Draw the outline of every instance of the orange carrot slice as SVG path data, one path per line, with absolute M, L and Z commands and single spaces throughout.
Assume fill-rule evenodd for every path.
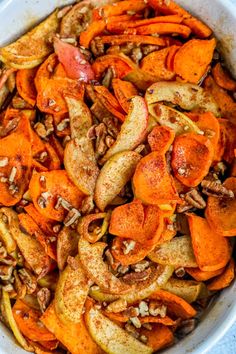
M 172 23 L 167 23 L 163 22 L 161 23 L 157 23 L 138 27 L 135 29 L 133 34 L 144 35 L 156 34 L 156 33 L 160 35 L 176 33 L 184 38 L 188 38 L 191 32 L 190 28 L 184 25 L 180 24 Z
M 106 26 L 106 24 L 104 20 L 97 20 L 99 21 L 92 22 L 87 28 L 87 29 L 80 34 L 80 45 L 86 48 L 89 48 L 90 43 L 93 38 L 99 35 L 105 30 Z
M 112 35 L 102 36 L 100 37 L 100 41 L 105 44 L 109 44 L 111 45 L 118 46 L 128 42 L 140 44 L 147 44 L 161 46 L 166 46 L 167 44 L 166 40 L 164 38 L 149 36 L 133 35 L 129 35 L 123 34 L 125 35 Z
M 230 258 L 231 253 L 231 249 L 228 240 L 220 235 L 216 230 L 211 228 L 206 219 L 200 217 L 193 214 L 188 214 L 188 220 L 191 236 L 194 254 L 199 268 L 204 271 L 214 271 L 223 268 L 228 262 Z

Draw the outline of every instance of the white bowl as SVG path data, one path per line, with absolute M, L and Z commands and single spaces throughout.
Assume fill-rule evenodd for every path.
M 217 299 L 207 311 L 195 331 L 190 334 L 177 344 L 169 349 L 165 350 L 165 354 L 185 354 L 189 353 L 196 354 L 202 354 L 207 352 L 223 336 L 236 320 L 236 281 L 232 286 L 221 292 Z M 216 36 L 221 42 L 221 48 L 231 70 L 236 78 L 236 35 L 235 31 L 236 15 L 236 0 L 177 0 L 177 2 L 195 14 L 208 24 L 214 31 Z M 65 5 L 74 1 L 64 0 L 0 0 L 0 45 L 7 43 L 24 32 L 34 24 L 51 12 L 55 7 Z M 0 324 L 0 354 L 12 353 L 17 354 L 26 354 L 14 341 L 8 330 Z

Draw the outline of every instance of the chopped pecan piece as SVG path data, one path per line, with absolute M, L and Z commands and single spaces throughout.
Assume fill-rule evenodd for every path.
M 37 293 L 37 298 L 41 311 L 44 313 L 47 308 L 50 302 L 51 296 L 50 290 L 46 288 L 41 288 Z
M 197 189 L 193 189 L 191 190 L 185 194 L 185 201 L 190 205 L 198 209 L 204 209 L 206 207 L 206 203 Z
M 96 57 L 97 57 L 101 56 L 105 54 L 105 48 L 103 43 L 101 42 L 100 37 L 96 37 L 93 41 L 92 39 L 90 46 L 92 54 Z
M 213 181 L 209 180 L 203 180 L 201 184 L 202 188 L 202 193 L 206 194 L 207 195 L 216 197 L 221 198 L 229 198 L 233 199 L 235 197 L 233 191 L 229 190 L 225 187 L 222 185 L 220 180 Z
M 123 278 L 123 280 L 127 283 L 131 285 L 136 283 L 144 281 L 148 279 L 151 273 L 151 268 L 148 268 L 141 272 L 133 272 L 126 274 Z

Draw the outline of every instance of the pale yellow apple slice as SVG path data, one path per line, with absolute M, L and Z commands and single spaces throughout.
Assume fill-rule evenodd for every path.
M 85 320 L 88 327 L 90 333 L 94 340 L 106 353 L 113 354 L 119 354 L 123 353 L 128 354 L 149 354 L 153 353 L 153 349 L 149 347 L 136 339 L 123 329 L 102 314 L 99 310 L 93 307 L 85 314 Z
M 107 246 L 107 244 L 102 242 L 98 242 L 94 244 L 91 244 L 86 240 L 82 237 L 80 237 L 78 245 L 79 255 L 81 263 L 89 279 L 93 281 L 102 289 L 112 294 L 120 294 L 125 293 L 132 290 L 132 286 L 126 284 L 120 279 L 116 277 L 109 271 L 108 266 L 103 260 L 103 256 L 104 250 Z
M 16 41 L 0 49 L 0 60 L 8 65 L 17 69 L 25 69 L 32 68 L 39 65 L 44 59 L 53 49 L 52 44 L 50 44 L 49 40 L 56 32 L 58 28 L 59 24 L 59 20 L 57 16 L 58 9 L 48 17 L 37 26 L 29 32 L 22 36 Z
M 202 88 L 196 85 L 188 83 L 172 82 L 157 82 L 149 87 L 146 92 L 145 99 L 148 105 L 155 103 L 170 103 L 175 106 L 178 106 L 187 111 L 192 111 L 197 109 L 206 112 L 212 112 L 216 116 L 220 115 L 219 107 L 211 94 Z
M 89 288 L 89 281 L 83 268 L 79 260 L 78 256 L 73 259 L 73 264 L 68 264 L 64 271 L 60 275 L 57 285 L 55 295 L 55 309 L 58 316 L 63 322 L 69 321 L 76 322 L 74 323 L 80 322 L 84 304 L 88 294 Z
M 145 101 L 142 97 L 138 96 L 134 96 L 131 101 L 129 112 L 124 122 L 121 127 L 121 130 L 117 137 L 116 141 L 107 152 L 101 161 L 104 163 L 112 156 L 117 153 L 127 150 L 134 150 L 144 139 L 147 133 L 148 121 L 148 110 Z
M 105 164 L 102 168 L 97 179 L 95 188 L 94 199 L 97 206 L 102 212 L 110 202 L 111 203 L 121 190 L 132 177 L 134 173 L 137 163 L 141 160 L 141 155 L 133 151 L 123 151 L 112 156 Z
M 68 256 L 75 256 L 78 252 L 78 238 L 79 236 L 77 232 L 69 227 L 63 227 L 63 228 L 59 233 L 57 239 L 57 259 L 58 269 L 62 271 L 65 267 Z
M 159 246 L 149 253 L 148 257 L 154 262 L 165 265 L 172 265 L 176 267 L 198 267 L 193 251 L 191 240 L 190 236 L 185 236 L 176 237 L 169 241 Z

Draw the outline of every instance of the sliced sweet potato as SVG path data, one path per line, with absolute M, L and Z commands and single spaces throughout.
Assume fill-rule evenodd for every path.
M 152 250 L 153 246 L 149 246 L 142 244 L 138 242 L 135 242 L 134 249 L 131 250 L 128 254 L 124 254 L 124 246 L 123 242 L 128 239 L 119 237 L 115 237 L 112 244 L 111 252 L 115 260 L 119 261 L 123 266 L 125 266 L 137 263 L 144 259 L 147 255 Z
M 172 332 L 167 326 L 160 324 L 152 324 L 152 329 L 151 331 L 143 327 L 142 327 L 140 331 L 140 335 L 146 336 L 147 340 L 147 345 L 152 348 L 153 351 L 155 352 L 171 345 L 174 341 L 174 336 Z
M 102 12 L 103 16 L 107 17 L 121 15 L 124 13 L 127 13 L 127 11 L 133 11 L 137 12 L 142 11 L 147 7 L 147 5 L 144 0 L 137 0 L 134 2 L 131 0 L 125 0 L 117 6 L 117 4 L 107 5 L 103 7 L 102 8 Z
M 43 276 L 49 272 L 51 264 L 51 260 L 46 254 L 43 248 L 39 242 L 35 238 L 24 232 L 20 230 L 19 222 L 17 214 L 13 210 L 4 207 L 1 210 L 8 219 L 9 231 L 17 244 L 18 247 L 25 260 L 30 267 L 39 278 L 43 277 Z
M 66 146 L 64 154 L 64 165 L 69 177 L 81 192 L 87 195 L 92 195 L 94 192 L 95 186 L 99 173 L 99 169 L 96 162 L 94 157 L 93 148 L 91 145 L 91 141 L 86 137 L 78 139 L 76 138 L 69 141 Z
M 39 213 L 32 203 L 31 203 L 24 207 L 24 209 L 29 216 L 33 219 L 43 232 L 47 235 L 52 235 L 54 234 L 53 227 L 55 225 L 55 221 L 52 220 L 46 217 Z
M 63 227 L 63 229 L 59 232 L 57 240 L 57 260 L 58 268 L 62 271 L 65 267 L 67 260 L 68 256 L 76 256 L 76 255 L 78 251 L 78 238 L 79 236 L 77 232 L 68 227 Z
M 219 61 L 214 67 L 212 70 L 212 74 L 215 81 L 219 86 L 226 90 L 233 91 L 235 91 L 236 89 L 236 81 L 232 79 L 228 73 L 222 66 Z
M 63 198 L 75 208 L 80 208 L 82 200 L 85 196 L 78 189 L 70 180 L 65 170 L 56 170 L 58 171 L 53 171 L 38 173 L 34 173 L 32 176 L 29 187 L 30 193 L 35 207 L 42 215 L 54 220 L 61 221 L 65 218 L 65 210 L 60 206 L 56 210 L 55 207 L 59 197 Z M 46 191 L 46 195 L 40 195 Z M 39 199 L 41 197 L 44 199 Z
M 164 227 L 163 214 L 157 206 L 152 205 L 144 206 L 140 200 L 136 200 L 130 203 L 120 206 L 114 209 L 111 216 L 109 231 L 112 234 L 124 238 L 128 238 L 136 241 L 142 244 L 147 247 L 155 245 L 158 241 L 162 233 Z
M 60 274 L 56 289 L 55 296 L 55 307 L 56 313 L 61 321 L 65 323 L 69 321 L 76 323 L 80 322 L 83 309 L 88 293 L 89 289 L 89 281 L 78 257 L 78 256 L 72 260 Z
M 120 35 L 112 35 L 102 36 L 100 37 L 100 41 L 105 44 L 109 44 L 114 46 L 121 45 L 128 42 L 135 43 L 140 44 L 138 43 L 145 44 L 161 46 L 165 46 L 167 41 L 163 38 L 156 37 L 150 36 L 132 35 L 122 34 Z M 119 25 L 121 24 L 120 22 Z
M 94 72 L 97 80 L 101 79 L 103 73 L 110 67 L 113 69 L 117 78 L 121 78 L 125 77 L 128 73 L 132 71 L 134 67 L 134 64 L 131 59 L 123 55 L 117 55 L 107 54 L 96 59 L 92 66 Z
M 185 185 L 189 187 L 193 187 L 197 186 L 208 173 L 210 167 L 212 163 L 214 155 L 214 150 L 211 141 L 207 137 L 193 133 L 187 133 L 179 136 L 174 140 L 171 164 L 175 177 L 181 182 Z
M 158 82 L 150 86 L 147 91 L 145 97 L 148 106 L 151 104 L 160 102 L 161 103 L 164 101 L 176 106 L 180 106 L 183 110 L 190 111 L 212 112 L 217 118 L 220 114 L 219 108 L 213 96 L 209 91 L 202 88 L 196 85 L 187 83 L 175 82 Z
M 17 71 L 16 78 L 16 85 L 19 95 L 27 102 L 32 106 L 34 106 L 36 102 L 36 89 L 34 85 L 34 80 L 37 70 L 37 68 L 33 68 L 31 69 L 22 69 Z
M 90 43 L 92 40 L 92 39 L 101 34 L 105 30 L 106 26 L 106 22 L 103 20 L 97 20 L 99 21 L 92 22 L 87 28 L 87 29 L 80 34 L 80 45 L 86 48 L 89 48 Z
M 144 139 L 146 135 L 147 131 L 148 119 L 148 113 L 146 104 L 143 98 L 139 96 L 134 96 L 131 100 L 128 116 L 126 117 L 125 121 L 122 125 L 121 130 L 117 137 L 116 141 L 103 157 L 102 162 L 106 161 L 115 154 L 127 150 L 132 150 L 136 148 Z
M 228 119 L 234 124 L 236 124 L 236 104 L 232 97 L 228 94 L 226 90 L 225 90 L 219 86 L 217 84 L 212 77 L 212 76 L 209 75 L 204 81 L 204 88 L 212 95 L 213 95 L 218 105 L 220 110 L 221 116 Z
M 132 83 L 128 82 L 118 79 L 113 79 L 112 81 L 112 85 L 114 92 L 115 96 L 123 110 L 127 113 L 129 112 L 130 103 L 130 99 L 134 96 L 138 96 L 138 92 L 136 88 Z
M 31 31 L 20 37 L 17 41 L 10 44 L 0 49 L 0 59 L 12 67 L 19 69 L 27 69 L 35 67 L 39 65 L 44 59 L 52 51 L 52 47 L 48 41 L 49 36 L 55 34 L 58 28 L 59 24 L 59 20 L 57 16 L 58 9 L 48 17 L 37 26 L 32 29 Z
M 57 155 L 59 158 L 61 163 L 63 163 L 64 157 L 64 150 L 61 143 L 58 139 L 54 134 L 51 134 L 49 137 L 49 142 L 50 144 L 54 149 L 57 154 Z
M 229 286 L 234 279 L 235 277 L 235 263 L 233 259 L 232 257 L 229 263 L 226 267 L 222 274 L 219 275 L 212 280 L 211 281 L 207 286 L 208 290 L 213 291 L 218 291 L 225 288 Z
M 80 237 L 78 247 L 79 251 L 79 255 L 81 263 L 88 277 L 94 281 L 101 289 L 112 294 L 123 294 L 129 292 L 132 288 L 132 286 L 126 284 L 120 279 L 116 277 L 109 271 L 108 266 L 103 260 L 103 253 L 105 248 L 108 245 L 102 242 L 98 242 L 92 245 L 87 241 L 84 238 Z
M 173 278 L 170 278 L 167 283 L 163 286 L 163 289 L 167 291 L 180 297 L 189 303 L 191 303 L 202 297 L 202 294 L 206 293 L 207 296 L 207 291 L 206 287 L 204 283 L 190 280 L 186 280 Z
M 170 48 L 166 58 L 166 69 L 170 71 L 174 72 L 174 59 L 176 54 L 181 46 L 177 45 L 172 45 Z
M 57 260 L 56 253 L 56 248 L 55 242 L 53 243 L 50 242 L 48 237 L 43 233 L 37 224 L 30 216 L 30 215 L 23 213 L 19 214 L 18 215 L 20 224 L 20 228 L 33 237 L 35 237 L 42 246 L 46 254 L 52 258 L 52 259 Z
M 102 354 L 101 350 L 93 340 L 90 335 L 86 327 L 83 317 L 81 317 L 81 321 L 78 323 L 68 322 L 65 324 L 59 320 L 55 312 L 54 303 L 52 303 L 47 309 L 43 315 L 40 319 L 50 332 L 52 332 L 59 341 L 73 354 L 79 354 L 77 353 L 86 354 Z M 68 327 L 70 329 L 68 332 Z
M 224 160 L 230 164 L 232 163 L 235 157 L 235 153 L 234 151 L 236 148 L 236 124 L 233 123 L 227 119 L 219 119 L 221 132 L 221 139 L 222 139 L 220 147 L 223 153 L 223 160 Z
M 201 269 L 197 268 L 185 268 L 185 271 L 192 277 L 197 281 L 206 281 L 219 275 L 223 273 L 225 268 L 223 268 L 213 271 L 202 271 Z
M 151 132 L 148 136 L 148 142 L 152 151 L 160 151 L 160 153 L 166 153 L 169 149 L 174 140 L 175 136 L 175 132 L 171 128 L 163 126 L 157 126 L 153 128 Z
M 196 260 L 199 268 L 204 271 L 214 271 L 223 268 L 228 262 L 230 258 L 231 252 L 229 241 L 217 232 L 217 230 L 210 227 L 206 219 L 200 217 L 193 214 L 188 214 L 188 220 L 191 236 L 193 249 Z
M 12 309 L 14 318 L 19 328 L 23 335 L 33 341 L 51 341 L 55 339 L 54 334 L 49 331 L 43 324 L 40 320 L 41 312 L 35 309 L 30 307 L 24 302 L 18 299 L 15 303 Z
M 209 196 L 207 201 L 206 216 L 207 220 L 211 226 L 213 230 L 214 230 L 224 236 L 236 236 L 236 197 L 235 199 L 236 193 L 236 177 L 231 177 L 226 179 L 223 186 L 232 192 L 232 198 L 224 199 L 219 198 L 211 196 Z
M 160 79 L 157 81 L 168 81 L 173 79 L 175 75 L 174 71 L 169 71 L 166 67 L 166 60 L 171 47 L 167 47 L 167 48 L 162 49 L 151 53 L 142 59 L 141 64 L 140 62 L 140 67 L 142 70 L 158 77 Z
M 56 54 L 54 53 L 47 57 L 39 67 L 35 76 L 34 83 L 35 86 L 37 91 L 41 90 L 42 84 L 43 86 L 44 79 L 48 79 L 52 78 L 54 74 L 54 70 L 55 70 L 58 64 L 58 59 Z
M 188 38 L 191 33 L 191 29 L 183 24 L 169 23 L 161 22 L 163 23 L 158 23 L 147 25 L 141 26 L 136 28 L 135 31 L 138 35 L 145 35 L 156 34 L 156 33 L 160 35 L 171 34 L 175 33 L 184 38 Z
M 210 36 L 212 32 L 212 30 L 205 24 L 196 18 L 194 17 L 188 12 L 180 6 L 173 1 L 171 0 L 170 2 L 166 3 L 164 1 L 154 0 L 148 0 L 148 4 L 152 7 L 159 12 L 160 12 L 165 15 L 175 15 L 182 16 L 183 18 L 183 23 L 190 28 L 191 28 L 192 32 L 198 36 L 200 38 L 206 38 Z
M 154 151 L 142 158 L 138 164 L 135 173 L 133 177 L 133 184 L 134 192 L 135 196 L 144 202 L 144 203 L 161 205 L 159 204 L 168 204 L 172 202 L 178 201 L 179 199 L 174 183 L 173 179 L 168 172 L 165 158 L 165 154 Z
M 196 310 L 189 304 L 183 299 L 176 295 L 164 290 L 158 290 L 149 296 L 149 299 L 158 300 L 159 300 L 164 304 L 167 306 L 167 310 L 170 314 L 183 319 L 193 318 L 196 314 Z
M 191 240 L 189 236 L 180 236 L 174 238 L 168 242 L 164 243 L 161 245 L 156 247 L 153 251 L 148 254 L 148 257 L 153 261 L 157 263 L 165 265 L 170 264 L 176 267 L 197 267 L 196 261 L 191 244 Z

